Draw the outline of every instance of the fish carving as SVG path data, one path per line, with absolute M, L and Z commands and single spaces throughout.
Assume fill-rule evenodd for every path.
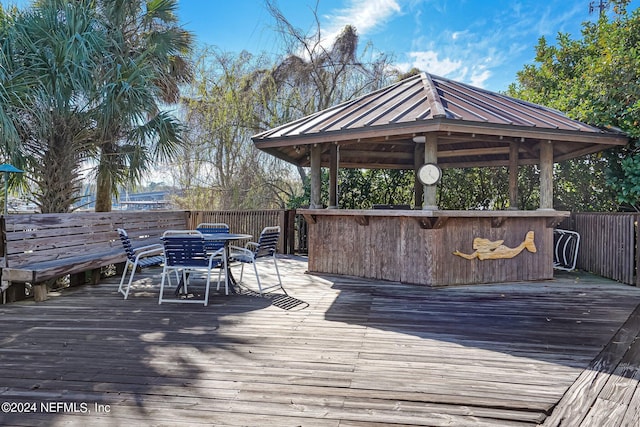
M 521 244 L 514 248 L 511 248 L 503 245 L 504 240 L 493 241 L 483 238 L 474 238 L 473 243 L 473 248 L 475 252 L 471 254 L 460 253 L 457 249 L 453 254 L 470 260 L 476 258 L 480 260 L 512 258 L 516 256 L 526 249 L 530 252 L 535 253 L 537 250 L 534 241 L 534 231 L 529 231 L 526 235 L 525 239 Z

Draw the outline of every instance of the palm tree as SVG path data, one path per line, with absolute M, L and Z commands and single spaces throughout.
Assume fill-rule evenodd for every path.
M 0 23 L 1 50 L 0 54 L 0 132 L 6 153 L 11 159 L 22 160 L 35 186 L 34 197 L 42 212 L 69 212 L 77 199 L 82 178 L 81 169 L 92 161 L 97 162 L 98 210 L 110 210 L 113 190 L 120 182 L 138 180 L 154 159 L 172 155 L 181 140 L 181 123 L 161 108 L 161 102 L 175 102 L 179 95 L 178 86 L 189 79 L 189 69 L 183 55 L 189 52 L 192 36 L 176 25 L 176 0 L 38 0 L 29 9 L 16 13 L 13 19 L 4 14 Z
M 190 52 L 192 44 L 192 35 L 177 25 L 178 21 L 176 14 L 177 0 L 98 0 L 98 9 L 105 28 L 109 44 L 97 77 L 101 84 L 96 87 L 96 116 L 98 153 L 96 211 L 111 211 L 111 195 L 117 195 L 117 186 L 130 182 L 137 183 L 155 160 L 164 160 L 173 156 L 181 142 L 182 124 L 166 111 L 161 110 L 162 103 L 176 103 L 179 98 L 179 85 L 190 81 L 191 73 L 186 57 Z
M 0 96 L 0 127 L 7 155 L 17 163 L 21 159 L 35 186 L 34 197 L 42 212 L 69 212 L 75 199 L 81 178 L 79 172 L 82 163 L 91 152 L 93 139 L 90 118 L 87 114 L 85 93 L 93 86 L 92 69 L 97 65 L 95 61 L 105 47 L 105 40 L 100 32 L 95 31 L 96 22 L 88 1 L 41 0 L 32 8 L 18 14 L 4 26 L 0 64 L 2 84 L 5 96 Z

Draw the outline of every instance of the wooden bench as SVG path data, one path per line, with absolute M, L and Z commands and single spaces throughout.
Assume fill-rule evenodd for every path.
M 9 294 L 9 300 L 15 299 L 20 291 L 24 293 L 24 284 L 29 283 L 33 288 L 33 294 L 36 301 L 41 301 L 47 298 L 48 285 L 60 277 L 70 275 L 71 285 L 86 283 L 98 284 L 101 268 L 108 265 L 125 263 L 126 256 L 116 229 L 123 228 L 127 231 L 135 247 L 159 242 L 163 232 L 169 229 L 183 229 L 187 227 L 189 213 L 185 211 L 150 211 L 126 212 L 118 211 L 105 213 L 35 214 L 3 216 L 0 220 L 0 226 L 2 233 L 2 244 L 0 256 L 2 290 L 13 290 Z M 23 284 L 22 290 L 12 285 L 17 283 Z

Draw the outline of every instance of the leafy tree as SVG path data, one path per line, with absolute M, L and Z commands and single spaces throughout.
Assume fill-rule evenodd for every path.
M 191 70 L 186 57 L 190 52 L 192 44 L 192 35 L 179 26 L 176 14 L 177 0 L 97 0 L 97 8 L 108 42 L 101 66 L 96 71 L 94 94 L 96 133 L 98 152 L 96 211 L 111 211 L 112 194 L 117 196 L 118 187 L 129 182 L 137 183 L 153 163 L 174 157 L 181 143 L 182 124 L 163 107 L 162 103 L 176 103 L 179 99 L 179 85 L 190 82 Z
M 119 184 L 127 180 L 137 180 L 155 158 L 171 156 L 180 142 L 181 123 L 161 108 L 160 101 L 176 101 L 178 84 L 188 81 L 188 68 L 180 55 L 190 48 L 191 35 L 176 26 L 176 0 L 127 1 L 123 0 L 40 0 L 11 20 L 3 20 L 2 54 L 0 58 L 0 77 L 6 96 L 0 96 L 0 120 L 6 151 L 11 158 L 24 160 L 29 176 L 35 183 L 35 199 L 42 212 L 69 212 L 78 198 L 84 168 L 93 160 L 97 160 L 97 210 L 110 210 L 112 195 Z
M 29 177 L 34 181 L 36 202 L 42 212 L 68 212 L 76 199 L 81 180 L 80 167 L 94 148 L 90 117 L 85 107 L 87 102 L 86 95 L 93 84 L 92 70 L 99 64 L 95 61 L 104 49 L 106 41 L 102 33 L 95 31 L 96 18 L 87 1 L 70 2 L 59 0 L 38 1 L 37 6 L 17 14 L 5 31 L 2 43 L 1 70 L 2 86 L 10 95 L 2 97 L 0 111 L 5 147 L 10 158 L 23 161 Z
M 175 200 L 180 206 L 204 209 L 241 209 L 282 207 L 288 194 L 295 192 L 289 179 L 290 168 L 272 157 L 256 150 L 250 138 L 255 128 L 253 110 L 255 104 L 260 103 L 259 93 L 251 87 L 252 77 L 257 70 L 265 67 L 264 58 L 254 56 L 246 52 L 236 55 L 222 52 L 212 47 L 205 47 L 194 60 L 195 77 L 189 91 L 183 99 L 185 122 L 188 126 L 179 161 L 171 167 L 184 196 Z
M 556 165 L 555 204 L 566 208 L 585 210 L 608 210 L 628 206 L 637 210 L 640 206 L 640 186 L 638 140 L 640 132 L 640 10 L 627 12 L 628 0 L 611 1 L 614 8 L 612 17 L 603 12 L 596 23 L 584 22 L 581 39 L 572 40 L 568 34 L 558 34 L 556 45 L 550 45 L 542 37 L 536 48 L 536 65 L 527 65 L 518 74 L 518 81 L 509 88 L 510 95 L 559 109 L 574 118 L 597 126 L 623 129 L 632 138 L 632 142 L 628 147 L 591 155 Z
M 397 74 L 390 65 L 390 58 L 385 55 L 373 54 L 369 46 L 358 55 L 358 35 L 355 27 L 347 25 L 330 46 L 324 41 L 317 10 L 313 11 L 315 26 L 313 31 L 305 32 L 291 24 L 272 0 L 266 0 L 266 6 L 275 21 L 277 29 L 281 33 L 285 52 L 282 57 L 274 66 L 255 73 L 253 86 L 259 91 L 262 102 L 254 108 L 256 131 L 262 131 L 311 114 L 347 100 L 352 99 L 387 85 L 392 77 Z M 307 180 L 306 170 L 298 167 L 298 172 L 303 183 Z

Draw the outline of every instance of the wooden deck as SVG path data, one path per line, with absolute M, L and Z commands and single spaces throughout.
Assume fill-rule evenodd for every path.
M 24 302 L 0 306 L 0 403 L 9 402 L 8 409 L 22 413 L 0 413 L 0 426 L 108 426 L 143 425 L 172 426 L 215 425 L 242 426 L 329 426 L 352 427 L 402 425 L 455 426 L 579 426 L 636 426 L 640 419 L 640 322 L 640 289 L 584 274 L 565 273 L 547 282 L 465 286 L 439 289 L 304 274 L 307 260 L 290 257 L 281 260 L 284 283 L 292 298 L 263 298 L 247 293 L 211 296 L 209 307 L 191 304 L 156 304 L 160 269 L 142 276 L 125 302 L 116 291 L 118 279 L 67 290 L 43 303 Z

